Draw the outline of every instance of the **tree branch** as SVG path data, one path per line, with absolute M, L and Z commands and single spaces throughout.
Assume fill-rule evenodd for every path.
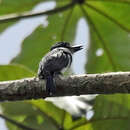
M 51 10 L 39 12 L 37 13 L 29 13 L 31 12 L 27 13 L 17 14 L 13 14 L 2 16 L 0 18 L 0 23 L 3 23 L 11 21 L 18 20 L 24 18 L 30 18 L 31 17 L 32 18 L 33 17 L 46 15 L 50 15 L 60 12 L 64 11 L 72 7 L 77 3 L 73 1 L 72 2 L 62 7 L 56 8 Z
M 56 76 L 55 81 L 57 88 L 55 95 L 52 96 L 69 96 L 87 94 L 104 94 L 123 93 L 130 93 L 130 72 L 112 72 L 114 73 L 98 74 L 91 74 L 79 75 L 75 75 L 67 77 L 57 77 Z M 14 101 L 18 100 L 33 99 L 44 98 L 48 97 L 48 96 L 45 89 L 45 82 L 44 80 L 40 80 L 37 78 L 28 78 L 24 79 L 11 81 L 0 82 L 0 101 L 10 101 L 14 100 Z

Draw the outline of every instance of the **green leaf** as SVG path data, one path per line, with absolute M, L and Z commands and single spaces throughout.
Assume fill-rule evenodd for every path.
M 12 80 L 19 79 L 27 77 L 31 77 L 34 76 L 34 73 L 25 67 L 21 65 L 15 65 L 11 64 L 13 65 L 0 65 L 0 81 Z
M 80 118 L 77 120 L 73 120 L 71 115 L 63 110 L 57 107 L 50 102 L 47 102 L 42 99 L 40 100 L 25 101 L 17 102 L 11 102 L 1 103 L 3 110 L 4 115 L 8 116 L 8 117 L 21 123 L 32 128 L 38 129 L 39 130 L 44 129 L 48 130 L 52 129 L 55 130 L 60 128 L 69 129 L 74 128 L 72 127 L 78 126 L 83 123 L 87 121 L 86 120 L 85 118 Z M 13 130 L 18 130 L 20 129 L 16 126 L 10 123 L 7 123 L 8 127 L 10 130 L 15 129 Z
M 18 63 L 22 64 L 26 66 L 32 70 L 37 71 L 38 67 L 38 65 L 41 59 L 49 50 L 52 44 L 57 43 L 55 42 L 63 40 L 71 42 L 75 39 L 74 38 L 76 31 L 76 26 L 81 14 L 77 15 L 76 16 L 77 12 L 80 12 L 79 7 L 77 6 L 73 9 L 73 11 L 72 13 L 72 9 L 67 11 L 63 13 L 56 14 L 54 15 L 48 16 L 48 26 L 46 27 L 40 26 L 28 37 L 23 41 L 21 53 L 15 58 L 12 61 L 12 63 Z M 66 18 L 68 21 L 67 23 L 65 20 Z
M 94 106 L 94 112 L 95 114 L 93 118 L 87 122 L 85 123 L 81 126 L 77 127 L 78 128 L 74 130 L 78 130 L 86 129 L 93 130 L 105 130 L 103 129 L 110 130 L 108 129 L 114 130 L 118 129 L 119 130 L 124 130 L 122 129 L 128 130 L 130 129 L 129 125 L 130 119 L 129 110 L 130 112 L 130 106 L 129 99 L 130 101 L 130 96 L 126 94 L 125 96 L 120 94 L 115 94 L 117 95 L 103 95 L 97 96 Z
M 32 105 L 25 101 L 18 102 L 18 101 L 16 102 L 9 102 L 1 103 L 3 110 L 4 115 L 5 115 L 10 118 L 27 126 L 38 130 L 44 129 L 48 130 L 53 129 L 55 130 L 56 128 L 54 124 L 52 124 L 48 118 L 41 111 Z M 9 129 L 10 130 L 18 130 L 21 129 L 16 126 L 8 122 L 7 121 L 7 125 Z
M 49 102 L 47 102 L 41 99 L 42 100 L 34 100 L 29 102 L 31 103 L 38 108 L 50 118 L 56 123 L 58 123 L 55 125 L 60 124 L 61 124 L 62 120 L 61 120 L 63 116 L 64 112 L 64 111 L 58 108 L 51 103 Z
M 129 17 L 124 17 L 124 14 L 128 16 L 130 9 L 130 3 L 126 3 L 122 1 L 117 2 L 111 1 L 112 2 L 104 1 L 100 2 L 98 1 L 94 2 L 90 1 L 84 5 L 84 12 L 85 16 L 88 21 L 90 26 L 91 36 L 91 42 L 90 49 L 88 55 L 89 59 L 86 68 L 89 73 L 105 72 L 110 71 L 128 71 L 129 69 L 130 64 L 129 59 L 129 53 L 130 43 L 129 45 L 130 40 L 129 36 L 130 28 Z M 104 53 L 100 56 L 97 56 L 96 53 L 99 48 L 103 49 Z
M 87 1 L 85 5 L 82 6 L 82 10 L 84 14 L 84 15 L 88 21 L 90 29 L 90 34 L 91 41 L 90 48 L 88 52 L 88 61 L 86 67 L 87 72 L 90 73 L 111 72 L 109 71 L 128 71 L 130 66 L 129 57 L 130 43 L 129 45 L 130 40 L 129 36 L 130 28 L 130 24 L 129 22 L 130 18 L 125 16 L 129 14 L 130 8 L 130 1 L 125 1 L 120 0 L 112 1 L 102 0 L 104 1 L 100 1 L 96 0 L 98 1 Z M 76 130 L 88 129 L 91 130 L 102 130 L 107 129 L 116 130 L 114 129 L 123 130 L 121 129 L 129 130 L 129 123 L 130 119 L 129 110 L 129 100 L 130 96 L 125 94 L 121 94 L 123 95 L 101 95 L 96 97 L 96 101 L 94 107 L 95 116 L 89 121 L 78 127 L 77 128 Z M 103 54 L 99 55 L 95 55 L 99 50 L 103 50 Z
M 28 101 L 32 104 L 38 109 L 42 112 L 50 119 L 51 123 L 55 125 L 58 128 L 70 129 L 87 121 L 86 120 L 85 118 L 80 118 L 77 120 L 73 120 L 71 115 L 63 110 L 64 109 L 60 109 L 54 105 L 50 102 L 49 102 L 42 100 L 31 100 L 33 101 Z

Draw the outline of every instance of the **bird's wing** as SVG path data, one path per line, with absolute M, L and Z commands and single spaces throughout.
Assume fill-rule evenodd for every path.
M 60 71 L 64 68 L 68 66 L 70 63 L 70 59 L 72 62 L 72 58 L 71 54 L 70 54 L 67 52 L 61 49 L 58 49 L 54 50 L 49 53 L 48 54 L 45 58 L 44 61 L 44 65 L 45 63 L 44 69 L 48 70 L 49 71 L 54 71 L 52 72 Z

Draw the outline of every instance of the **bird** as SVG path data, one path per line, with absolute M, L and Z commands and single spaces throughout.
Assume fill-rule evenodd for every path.
M 82 49 L 83 49 L 82 46 L 83 45 L 71 46 L 72 45 L 68 42 L 57 42 L 57 43 L 53 45 L 50 49 L 50 50 L 41 60 L 39 64 L 38 73 L 38 78 L 41 79 L 45 79 L 46 83 L 46 92 L 50 95 L 54 94 L 56 91 L 56 86 L 54 81 L 54 77 L 57 75 L 63 74 L 61 73 L 71 66 L 72 60 L 73 59 L 72 56 L 74 53 Z

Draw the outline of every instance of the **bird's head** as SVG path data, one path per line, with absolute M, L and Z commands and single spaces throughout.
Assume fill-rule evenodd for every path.
M 74 53 L 82 49 L 83 49 L 81 45 L 73 46 L 69 45 L 71 44 L 67 42 L 57 42 L 56 44 L 51 47 L 51 51 L 52 50 L 56 48 L 60 48 L 60 47 L 69 49 L 72 53 Z

